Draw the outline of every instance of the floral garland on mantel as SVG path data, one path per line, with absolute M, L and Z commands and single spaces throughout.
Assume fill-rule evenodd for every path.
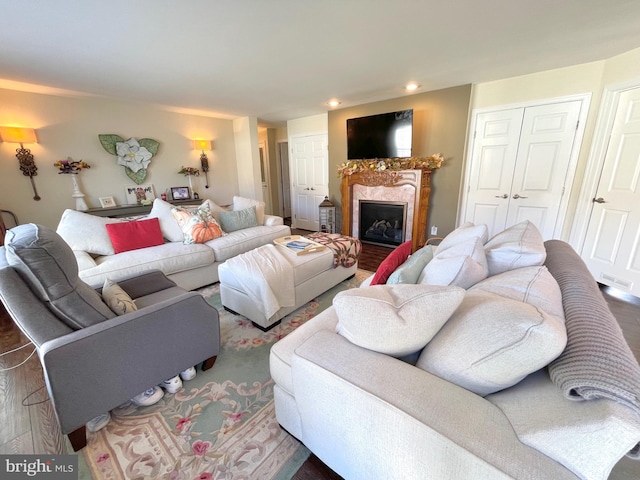
M 438 153 L 425 157 L 395 158 L 376 159 L 350 160 L 341 164 L 338 168 L 338 176 L 343 177 L 366 171 L 371 172 L 395 171 L 417 169 L 429 169 L 427 170 L 439 169 L 442 165 L 444 158 L 442 154 Z

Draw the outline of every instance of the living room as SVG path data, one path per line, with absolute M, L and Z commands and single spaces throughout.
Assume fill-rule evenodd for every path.
M 83 91 L 80 84 L 60 79 L 4 69 L 0 63 L 0 126 L 34 128 L 38 142 L 24 145 L 33 153 L 38 174 L 29 179 L 20 169 L 15 155 L 18 144 L 0 142 L 0 209 L 14 212 L 21 223 L 37 223 L 55 229 L 65 209 L 77 208 L 72 179 L 76 181 L 89 208 L 99 209 L 106 198 L 118 205 L 128 204 L 126 189 L 134 183 L 100 141 L 99 135 L 115 134 L 125 139 L 154 139 L 159 145 L 149 164 L 144 184 L 152 186 L 155 198 L 170 192 L 172 187 L 190 187 L 190 193 L 220 205 L 231 205 L 234 195 L 267 201 L 267 214 L 283 216 L 281 146 L 291 146 L 295 139 L 306 135 L 327 134 L 327 196 L 337 207 L 337 225 L 341 225 L 341 179 L 336 172 L 347 159 L 347 119 L 413 108 L 413 157 L 423 157 L 440 152 L 446 157 L 442 167 L 432 172 L 427 231 L 441 238 L 463 223 L 462 213 L 470 172 L 470 154 L 473 144 L 473 123 L 478 113 L 525 107 L 581 97 L 584 107 L 580 146 L 571 165 L 572 174 L 563 206 L 563 222 L 553 237 L 567 241 L 576 249 L 582 249 L 601 163 L 597 156 L 607 98 L 612 88 L 632 88 L 640 85 L 640 41 L 631 45 L 588 61 L 554 60 L 553 64 L 535 61 L 516 73 L 498 73 L 490 79 L 477 80 L 474 76 L 463 77 L 458 83 L 442 84 L 421 79 L 409 67 L 396 73 L 410 76 L 392 87 L 364 87 L 350 99 L 336 90 L 337 86 L 318 89 L 309 104 L 282 115 L 272 107 L 237 108 L 221 100 L 220 107 L 200 100 L 197 94 L 184 103 L 168 95 L 164 104 L 146 93 L 116 95 L 101 77 L 92 91 Z M 175 70 L 173 90 L 229 90 L 232 98 L 243 96 L 241 87 L 207 79 L 200 86 L 188 77 L 200 77 L 198 63 L 173 68 L 171 60 L 157 52 L 155 69 Z M 53 163 L 66 160 L 87 162 L 90 166 L 76 175 L 62 175 Z M 261 79 L 262 95 L 274 96 L 280 86 Z M 425 85 L 411 94 L 403 90 L 404 82 L 415 78 Z M 199 175 L 190 178 L 179 172 L 185 167 L 200 168 Z M 194 148 L 194 139 L 211 141 L 210 150 Z M 371 63 L 377 61 L 365 45 L 359 52 Z M 150 91 L 155 89 L 152 70 L 145 72 Z M 342 101 L 336 108 L 324 104 L 333 95 Z M 206 154 L 210 170 L 202 171 L 201 157 Z M 428 63 L 430 59 L 413 57 L 407 63 Z M 268 182 L 264 182 L 262 158 L 267 161 Z M 276 22 L 272 17 L 262 17 L 264 23 Z M 118 61 L 112 61 L 113 71 L 117 71 Z M 137 87 L 141 93 L 145 88 L 143 81 Z

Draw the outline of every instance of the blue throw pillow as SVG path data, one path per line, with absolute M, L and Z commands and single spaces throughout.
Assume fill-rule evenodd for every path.
M 221 226 L 224 231 L 228 233 L 246 228 L 258 226 L 256 211 L 256 207 L 253 206 L 242 210 L 232 211 L 222 211 L 219 213 Z
M 427 245 L 422 248 L 413 254 L 388 277 L 386 284 L 416 284 L 423 269 L 433 258 L 433 248 L 431 245 Z

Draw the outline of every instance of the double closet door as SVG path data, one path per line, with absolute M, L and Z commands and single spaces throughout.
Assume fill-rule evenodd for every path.
M 509 109 L 476 114 L 470 159 L 463 211 L 462 222 L 484 223 L 489 227 L 489 237 L 513 225 L 528 219 L 537 226 L 545 240 L 559 236 L 562 222 L 563 196 L 568 194 L 570 185 L 566 185 L 570 166 L 579 146 L 578 129 L 582 100 L 572 101 Z

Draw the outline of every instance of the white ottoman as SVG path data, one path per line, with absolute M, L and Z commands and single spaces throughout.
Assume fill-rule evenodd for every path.
M 220 292 L 222 304 L 226 309 L 242 315 L 251 320 L 255 326 L 265 331 L 279 324 L 282 318 L 327 290 L 355 274 L 357 269 L 357 264 L 347 268 L 340 266 L 334 268 L 334 255 L 331 249 L 327 248 L 319 252 L 296 256 L 278 247 L 279 256 L 283 262 L 288 262 L 292 265 L 294 278 L 295 305 L 291 307 L 281 307 L 271 318 L 266 318 L 265 314 L 247 295 L 236 277 L 235 267 L 225 262 L 219 266 Z

